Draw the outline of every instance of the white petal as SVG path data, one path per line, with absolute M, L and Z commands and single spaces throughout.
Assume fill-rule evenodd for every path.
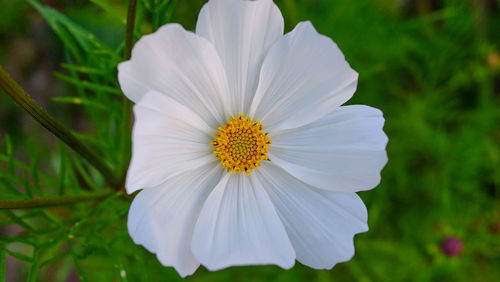
M 152 187 L 160 184 L 170 177 L 188 170 L 192 170 L 216 159 L 212 152 L 214 148 L 209 144 L 213 139 L 214 129 L 210 128 L 201 118 L 186 107 L 176 102 L 172 99 L 162 94 L 150 91 L 138 101 L 134 107 L 135 121 L 132 136 L 132 159 L 128 170 L 126 184 L 127 192 L 131 193 L 139 189 Z
M 273 163 L 281 167 L 295 177 L 315 187 L 327 190 L 353 192 L 372 189 L 378 185 L 381 179 L 380 172 L 387 162 L 387 155 L 385 149 L 388 139 L 383 131 L 384 119 L 380 110 L 366 106 L 355 105 L 340 107 L 322 119 L 303 127 L 274 133 L 270 135 L 272 142 L 269 152 L 269 156 Z
M 167 24 L 154 33 L 141 38 L 134 47 L 131 60 L 121 63 L 118 68 L 118 77 L 122 90 L 128 98 L 137 103 L 148 91 L 153 90 L 166 95 L 189 108 L 203 117 L 209 125 L 215 128 L 227 120 L 225 105 L 228 100 L 228 93 L 226 75 L 214 46 L 207 40 L 191 32 L 187 32 L 179 24 Z
M 318 34 L 310 22 L 303 22 L 298 24 L 296 28 L 281 39 L 271 48 L 263 63 L 260 78 L 259 85 L 249 112 L 250 116 L 261 121 L 267 131 L 278 130 L 298 127 L 317 120 L 325 115 L 351 98 L 356 88 L 358 75 L 348 64 L 336 44 L 328 37 Z
M 129 233 L 135 243 L 142 245 L 152 253 L 156 253 L 159 260 L 164 266 L 173 266 L 181 276 L 191 275 L 198 268 L 199 263 L 192 254 L 190 244 L 195 223 L 204 202 L 213 188 L 222 179 L 223 169 L 218 163 L 211 163 L 195 170 L 189 171 L 170 179 L 157 187 L 141 191 L 132 202 L 128 217 L 128 227 Z
M 200 12 L 196 28 L 196 33 L 210 40 L 215 46 L 226 70 L 230 91 L 232 116 L 236 116 L 248 110 L 258 84 L 260 68 L 263 60 L 270 47 L 283 35 L 284 24 L 282 15 L 277 6 L 270 0 L 247 1 L 239 0 L 211 0 L 204 6 Z
M 313 268 L 320 269 L 330 269 L 337 263 L 350 260 L 354 254 L 353 236 L 358 233 L 367 231 L 367 211 L 361 199 L 354 193 L 347 193 L 326 191 L 313 188 L 294 178 L 279 168 L 271 163 L 264 163 L 257 171 L 256 176 L 262 183 L 276 208 L 277 212 L 285 227 L 296 253 L 298 261 Z
M 295 255 L 285 231 L 268 196 L 261 185 L 251 181 L 245 174 L 227 174 L 212 192 L 205 203 L 195 227 L 192 244 L 192 249 L 195 256 L 204 266 L 211 270 L 216 270 L 235 265 L 276 264 L 284 268 L 289 268 L 294 265 Z

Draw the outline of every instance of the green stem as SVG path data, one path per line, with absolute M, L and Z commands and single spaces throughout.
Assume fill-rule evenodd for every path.
M 9 75 L 0 65 L 0 85 L 11 98 L 34 119 L 51 132 L 57 137 L 83 157 L 105 177 L 109 184 L 115 187 L 120 186 L 122 181 L 118 179 L 107 164 L 103 162 L 101 157 L 78 139 L 66 128 L 51 116 L 34 101 Z
M 133 40 L 135 25 L 136 10 L 137 4 L 137 0 L 130 0 L 129 2 L 127 14 L 126 33 L 124 52 L 124 59 L 126 60 L 130 59 L 133 45 Z
M 122 162 L 123 166 L 120 170 L 121 172 L 120 178 L 124 179 L 126 175 L 128 166 L 131 158 L 131 139 L 132 119 L 131 115 L 132 103 L 128 98 L 124 96 L 123 99 L 123 117 L 124 119 L 122 129 L 122 136 L 124 141 L 122 154 L 123 158 Z M 126 34 L 124 52 L 124 60 L 130 60 L 132 51 L 135 26 L 136 9 L 137 5 L 137 0 L 130 0 L 127 13 Z
M 5 282 L 6 280 L 6 256 L 5 247 L 6 249 L 5 243 L 1 242 L 0 243 L 0 282 Z
M 107 189 L 86 194 L 73 196 L 69 196 L 53 197 L 32 199 L 14 200 L 4 200 L 0 199 L 0 209 L 13 209 L 32 208 L 47 207 L 63 205 L 73 204 L 85 201 L 89 201 L 106 197 L 115 192 L 110 191 L 112 190 Z

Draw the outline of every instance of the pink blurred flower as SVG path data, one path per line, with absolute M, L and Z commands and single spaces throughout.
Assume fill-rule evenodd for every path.
M 463 249 L 463 244 L 462 242 L 459 238 L 451 236 L 446 238 L 442 241 L 441 247 L 442 251 L 449 257 L 453 257 L 458 256 L 462 253 Z

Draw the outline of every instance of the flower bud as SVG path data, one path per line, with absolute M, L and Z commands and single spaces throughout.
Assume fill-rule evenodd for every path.
M 441 248 L 444 253 L 449 257 L 453 257 L 458 256 L 462 253 L 463 249 L 463 244 L 461 240 L 459 238 L 450 236 L 446 238 L 442 241 Z

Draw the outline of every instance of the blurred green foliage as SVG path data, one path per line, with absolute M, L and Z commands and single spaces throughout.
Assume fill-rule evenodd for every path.
M 500 1 L 496 0 L 300 0 L 276 0 L 285 18 L 287 32 L 302 20 L 310 20 L 320 33 L 327 35 L 337 43 L 354 69 L 360 73 L 358 90 L 349 104 L 366 104 L 383 109 L 386 120 L 389 162 L 382 174 L 382 182 L 375 190 L 360 193 L 368 208 L 370 232 L 355 236 L 356 254 L 351 261 L 337 265 L 331 270 L 314 270 L 298 264 L 289 271 L 273 266 L 234 267 L 216 272 L 209 272 L 202 268 L 186 280 L 207 281 L 499 281 L 500 274 Z M 24 37 L 37 39 L 22 47 L 49 39 L 54 68 L 48 68 L 59 78 L 45 95 L 51 99 L 47 104 L 48 110 L 79 131 L 78 136 L 96 148 L 103 157 L 116 165 L 122 162 L 123 133 L 118 129 L 123 120 L 121 93 L 116 78 L 116 66 L 122 59 L 127 3 L 115 0 L 65 1 L 4 1 L 0 13 L 0 61 L 14 68 L 20 63 L 12 57 L 25 58 L 15 43 Z M 181 279 L 173 269 L 161 266 L 154 256 L 131 241 L 126 230 L 126 220 L 130 199 L 118 193 L 104 200 L 59 208 L 0 211 L 0 281 L 65 281 L 168 281 Z M 55 195 L 76 195 L 105 188 L 105 180 L 81 158 L 49 137 L 39 138 L 42 130 L 18 117 L 22 114 L 2 92 L 0 99 L 1 134 L 4 139 L 0 157 L 0 194 L 2 199 L 16 199 Z M 194 29 L 198 12 L 205 0 L 139 0 L 136 39 L 169 21 L 182 23 L 186 29 Z M 450 235 L 460 238 L 465 247 L 458 257 L 447 257 L 440 248 L 441 241 Z M 22 81 L 31 75 L 37 61 L 28 55 L 31 65 L 16 77 Z M 45 29 L 33 27 L 39 25 L 51 26 Z

